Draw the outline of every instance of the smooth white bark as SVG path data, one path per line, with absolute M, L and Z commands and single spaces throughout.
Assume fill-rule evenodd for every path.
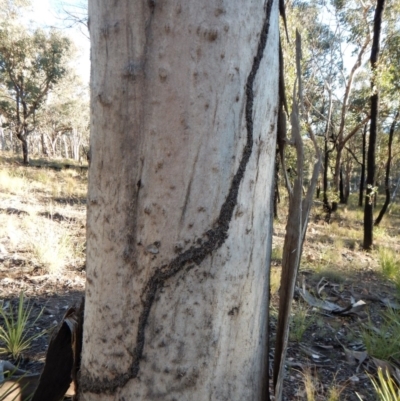
M 195 1 L 93 1 L 89 2 L 90 30 L 92 43 L 91 110 L 91 164 L 89 178 L 87 244 L 87 286 L 81 380 L 82 400 L 258 400 L 261 396 L 266 366 L 268 271 L 272 221 L 272 195 L 275 153 L 275 131 L 278 101 L 278 3 L 257 0 Z

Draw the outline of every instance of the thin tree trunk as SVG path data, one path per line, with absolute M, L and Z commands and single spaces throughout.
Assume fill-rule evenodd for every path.
M 330 154 L 333 149 L 328 149 L 328 143 L 327 132 L 324 141 L 324 145 L 323 168 L 323 209 L 325 213 L 325 221 L 329 223 L 330 221 L 333 210 L 328 198 L 328 180 L 329 162 Z
M 391 200 L 389 204 L 387 212 L 390 213 L 391 206 L 392 206 L 395 200 L 398 190 L 400 186 L 400 177 L 399 177 L 396 182 L 396 185 L 394 190 L 391 196 Z
M 372 93 L 371 98 L 371 114 L 370 133 L 368 150 L 367 169 L 367 188 L 364 212 L 364 233 L 363 248 L 367 250 L 371 249 L 373 242 L 373 190 L 375 182 L 375 161 L 377 129 L 379 110 L 379 92 L 376 86 L 378 84 L 376 76 L 380 45 L 380 33 L 385 0 L 377 0 L 377 4 L 375 12 L 374 23 L 374 34 L 370 60 L 372 73 L 371 86 Z
M 41 132 L 40 137 L 41 135 L 41 140 L 42 152 L 43 156 L 47 157 L 49 156 L 46 143 L 45 136 L 43 132 Z
M 67 140 L 66 135 L 64 135 L 62 136 L 62 140 L 64 147 L 64 157 L 67 159 L 69 159 L 69 153 L 68 144 Z
M 14 135 L 12 130 L 10 128 L 9 132 L 10 140 L 10 148 L 11 152 L 15 153 L 13 152 L 15 152 L 14 147 Z
M 92 71 L 91 76 L 91 124 L 87 230 L 87 279 L 80 391 L 80 399 L 87 401 L 202 400 L 256 401 L 268 398 L 268 304 L 274 176 L 275 153 L 278 100 L 278 1 L 236 0 L 217 4 L 211 0 L 157 1 L 142 2 L 127 0 L 112 2 L 89 0 Z
M 26 165 L 30 164 L 29 163 L 29 154 L 27 136 L 23 133 L 18 133 L 17 136 L 17 138 L 21 141 L 23 157 L 23 163 Z
M 345 202 L 344 185 L 343 168 L 343 164 L 342 163 L 340 167 L 339 192 L 339 197 L 341 205 L 347 203 Z
M 366 140 L 367 128 L 367 124 L 365 124 L 362 139 L 362 158 L 361 171 L 360 178 L 359 199 L 359 207 L 362 207 L 363 205 L 364 192 L 365 172 L 366 151 Z
M 2 116 L 0 114 L 0 150 L 4 151 L 5 149 L 6 151 L 6 143 L 5 134 L 2 126 L 3 122 Z
M 349 157 L 346 162 L 345 176 L 344 187 L 344 204 L 348 204 L 350 193 L 351 186 L 351 182 L 353 167 L 352 161 Z
M 324 137 L 324 147 L 323 170 L 323 208 L 326 214 L 326 219 L 329 223 L 332 210 L 328 198 L 328 181 L 329 159 L 329 155 L 333 149 L 328 149 L 329 140 L 331 129 L 332 103 L 332 89 L 328 88 L 329 93 L 329 97 L 328 114 L 325 128 Z
M 278 219 L 278 205 L 280 202 L 279 182 L 279 170 L 280 162 L 279 164 L 280 158 L 278 150 L 276 155 L 275 170 L 275 181 L 274 188 L 275 186 L 274 195 L 274 219 Z
M 375 221 L 374 225 L 377 226 L 379 225 L 389 206 L 391 197 L 390 190 L 390 183 L 389 185 L 390 177 L 390 173 L 392 157 L 392 146 L 394 133 L 397 120 L 399 116 L 400 110 L 398 110 L 392 122 L 389 134 L 388 149 L 388 156 L 386 165 L 385 178 L 385 201 L 379 214 Z
M 297 161 L 297 175 L 292 189 L 288 187 L 289 197 L 289 212 L 285 237 L 283 255 L 278 318 L 275 348 L 273 379 L 276 401 L 281 401 L 283 396 L 284 368 L 288 342 L 289 330 L 289 322 L 296 279 L 307 229 L 310 211 L 313 201 L 313 196 L 318 178 L 321 165 L 321 157 L 314 133 L 310 129 L 310 135 L 315 148 L 317 159 L 315 163 L 311 180 L 305 198 L 302 200 L 303 188 L 303 177 L 304 155 L 300 124 L 300 114 L 302 110 L 301 86 L 301 71 L 300 67 L 301 53 L 301 36 L 296 30 L 296 64 L 299 98 L 297 98 L 297 90 L 293 90 L 293 103 L 291 115 L 292 141 L 296 149 Z

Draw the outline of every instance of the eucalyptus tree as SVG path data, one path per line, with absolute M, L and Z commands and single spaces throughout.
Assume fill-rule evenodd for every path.
M 334 135 L 335 147 L 336 152 L 334 169 L 333 170 L 333 190 L 338 195 L 336 199 L 332 201 L 332 211 L 337 210 L 338 200 L 344 199 L 343 193 L 340 193 L 340 174 L 342 166 L 342 158 L 343 152 L 347 143 L 353 136 L 357 134 L 364 125 L 369 119 L 369 110 L 365 108 L 353 113 L 351 107 L 354 82 L 358 73 L 366 60 L 366 56 L 371 43 L 371 34 L 370 30 L 371 22 L 371 9 L 372 5 L 368 2 L 357 2 L 351 1 L 345 2 L 336 0 L 331 3 L 337 29 L 337 39 L 340 43 L 341 49 L 340 56 L 343 61 L 346 53 L 345 46 L 352 46 L 353 63 L 348 74 L 343 63 L 343 68 L 340 72 L 343 86 L 343 90 L 338 94 L 337 99 L 340 104 L 339 119 Z
M 340 194 L 340 172 L 343 168 L 342 157 L 345 147 L 349 140 L 355 136 L 363 125 L 370 117 L 366 107 L 356 111 L 351 106 L 353 102 L 352 94 L 354 82 L 364 62 L 366 51 L 370 43 L 368 24 L 370 17 L 370 5 L 363 3 L 333 1 L 322 5 L 318 2 L 299 3 L 299 10 L 307 9 L 299 23 L 293 22 L 294 27 L 300 25 L 299 30 L 303 32 L 305 54 L 303 67 L 304 87 L 304 102 L 308 117 L 306 124 L 306 131 L 312 131 L 322 142 L 324 164 L 323 173 L 323 204 L 329 221 L 331 212 L 336 210 L 340 198 L 345 199 L 343 190 Z M 354 56 L 353 64 L 348 72 L 344 61 L 348 52 L 349 41 L 352 43 Z M 329 182 L 331 169 L 333 173 L 333 184 L 330 188 Z
M 80 148 L 83 146 L 88 147 L 89 113 L 89 98 L 88 89 L 74 72 L 70 71 L 56 84 L 46 102 L 37 114 L 36 118 L 37 122 L 36 130 L 40 135 L 43 153 L 48 156 L 56 156 L 60 150 L 59 146 L 57 150 L 57 143 L 63 141 L 65 150 L 64 153 L 65 157 L 71 156 L 78 161 L 80 154 Z
M 76 1 L 76 0 L 72 2 L 68 1 L 62 1 L 60 15 L 64 22 L 67 28 L 78 27 L 80 31 L 85 37 L 89 39 L 89 25 L 87 4 L 87 0 L 82 0 Z
M 377 226 L 379 225 L 389 206 L 391 199 L 390 182 L 390 178 L 391 168 L 393 156 L 393 142 L 395 131 L 399 118 L 400 110 L 397 110 L 393 118 L 389 131 L 387 153 L 387 159 L 385 167 L 384 187 L 385 191 L 385 200 L 383 205 L 377 217 L 374 222 L 374 225 Z
M 80 399 L 87 401 L 110 400 L 207 400 L 254 401 L 268 398 L 268 270 L 271 246 L 272 200 L 279 70 L 278 43 L 278 0 L 185 1 L 147 2 L 124 0 L 116 2 L 89 0 L 91 51 L 91 163 L 89 171 L 87 234 L 87 279 L 82 359 L 79 384 Z
M 382 25 L 382 48 L 376 77 L 380 91 L 381 127 L 381 136 L 386 137 L 384 142 L 387 146 L 382 146 L 380 150 L 384 152 L 384 185 L 385 200 L 379 213 L 374 222 L 375 226 L 379 225 L 383 217 L 388 209 L 392 198 L 390 181 L 391 179 L 391 167 L 398 155 L 395 151 L 396 139 L 396 133 L 398 145 L 398 125 L 400 109 L 400 98 L 399 94 L 400 86 L 400 28 L 398 25 L 398 17 L 400 14 L 400 4 L 397 2 L 389 2 L 386 7 L 384 23 Z
M 331 128 L 331 115 L 333 94 L 339 69 L 340 58 L 335 53 L 339 50 L 334 34 L 328 25 L 320 19 L 321 7 L 317 2 L 295 2 L 292 8 L 288 10 L 288 22 L 289 36 L 293 38 L 296 28 L 302 35 L 302 83 L 302 96 L 304 105 L 302 127 L 302 134 L 310 137 L 315 136 L 319 142 L 325 140 L 324 165 L 324 186 L 323 197 L 327 200 L 327 180 L 329 157 L 329 153 L 333 151 L 332 141 L 330 136 Z M 285 78 L 288 103 L 292 101 L 292 89 L 295 83 L 296 71 L 294 49 L 292 44 L 283 42 L 285 65 Z M 286 165 L 292 171 L 296 171 L 295 157 L 293 157 L 293 151 L 290 147 L 286 147 Z M 332 145 L 327 149 L 329 143 Z M 319 144 L 323 148 L 324 144 Z
M 15 134 L 22 144 L 23 159 L 25 164 L 29 164 L 28 136 L 36 127 L 36 114 L 45 102 L 49 93 L 55 85 L 67 72 L 67 63 L 70 56 L 71 43 L 69 39 L 58 32 L 54 30 L 47 32 L 39 29 L 31 33 L 18 23 L 3 22 L 0 28 L 0 82 L 6 94 L 0 98 L 0 112 L 6 119 L 9 126 L 14 130 Z
M 0 22 L 9 22 L 16 19 L 21 13 L 23 11 L 31 4 L 31 0 L 0 0 Z
M 380 46 L 380 39 L 383 13 L 385 4 L 385 0 L 377 0 L 374 18 L 373 42 L 370 60 L 372 76 L 371 79 L 371 119 L 367 158 L 367 184 L 366 199 L 364 209 L 364 231 L 363 248 L 367 250 L 371 249 L 373 242 L 373 206 L 372 197 L 374 192 L 375 178 L 375 155 L 376 141 L 378 126 L 379 109 L 378 66 L 378 62 Z

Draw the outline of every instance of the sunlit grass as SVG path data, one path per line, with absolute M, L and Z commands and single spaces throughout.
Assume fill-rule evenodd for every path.
M 49 168 L 44 168 L 38 169 L 30 167 L 15 166 L 14 168 L 0 168 L 0 192 L 13 195 L 26 195 L 31 192 L 39 191 L 42 193 L 47 193 L 54 198 L 62 196 L 70 198 L 85 198 L 87 191 L 87 176 L 85 170 L 83 173 L 74 169 L 63 169 L 59 171 Z
M 283 252 L 283 247 L 281 246 L 275 246 L 272 250 L 271 255 L 271 259 L 274 260 L 282 260 Z
M 316 374 L 313 375 L 310 368 L 306 368 L 302 373 L 302 380 L 304 388 L 304 397 L 301 398 L 310 401 L 317 401 L 321 400 L 330 401 L 341 401 L 341 395 L 345 387 L 339 385 L 334 381 L 328 386 L 324 383 L 320 382 Z
M 384 401 L 400 401 L 400 388 L 392 378 L 389 372 L 386 370 L 386 377 L 385 377 L 381 368 L 378 368 L 378 380 L 376 380 L 372 377 L 370 377 L 379 400 Z
M 48 272 L 53 274 L 60 273 L 67 264 L 69 259 L 74 253 L 72 241 L 67 231 L 51 220 L 34 216 L 36 217 L 26 221 L 27 232 L 30 243 L 30 248 L 37 264 L 44 267 Z
M 378 376 L 378 381 L 372 375 L 368 375 L 374 388 L 378 401 L 400 401 L 400 388 L 387 370 L 384 374 L 381 368 L 379 367 L 377 372 Z M 363 401 L 360 395 L 356 393 L 359 399 Z
M 7 193 L 15 195 L 19 195 L 25 193 L 28 189 L 28 184 L 27 180 L 23 177 L 19 177 L 15 176 L 7 169 L 2 169 L 4 170 L 0 170 L 0 192 Z
M 277 293 L 280 287 L 281 273 L 281 268 L 277 268 L 273 267 L 272 269 L 271 267 L 270 278 L 270 286 L 271 294 L 273 294 Z

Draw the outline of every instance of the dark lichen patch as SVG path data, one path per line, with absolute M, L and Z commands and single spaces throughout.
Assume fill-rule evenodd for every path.
M 234 316 L 238 315 L 239 311 L 239 307 L 233 307 L 228 313 L 229 316 Z

